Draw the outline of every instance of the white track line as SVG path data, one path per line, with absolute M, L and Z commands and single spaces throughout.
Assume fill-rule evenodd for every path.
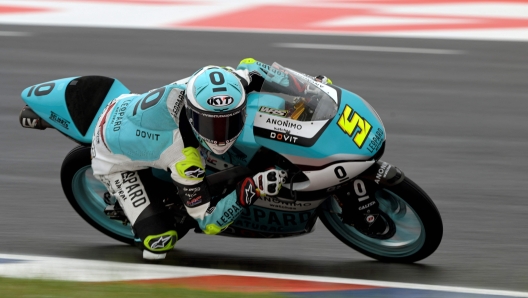
M 31 33 L 25 32 L 6 31 L 0 31 L 0 36 L 18 37 L 29 36 L 31 35 Z
M 444 55 L 463 54 L 465 51 L 455 50 L 434 49 L 416 48 L 390 47 L 369 46 L 351 45 L 342 45 L 322 44 L 300 43 L 277 43 L 273 45 L 277 47 L 292 48 L 312 49 L 333 50 L 362 51 L 377 52 L 409 53 L 430 54 Z
M 149 264 L 140 264 L 61 258 L 4 254 L 0 254 L 0 259 L 15 260 L 22 260 L 26 262 L 0 263 L 0 276 L 20 278 L 36 278 L 91 282 L 114 281 L 178 278 L 186 277 L 216 275 L 246 276 L 305 281 L 334 283 L 364 285 L 381 287 L 450 292 L 487 295 L 497 295 L 511 297 L 528 297 L 528 292 L 524 292 L 457 287 L 381 281 L 341 278 L 283 274 L 250 272 L 229 270 L 211 269 Z

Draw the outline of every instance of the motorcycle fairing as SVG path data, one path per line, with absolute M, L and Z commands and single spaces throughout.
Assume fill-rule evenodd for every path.
M 247 166 L 261 146 L 271 149 L 284 157 L 303 171 L 306 180 L 284 185 L 285 190 L 293 186 L 301 198 L 304 193 L 320 192 L 323 197 L 328 189 L 346 183 L 370 167 L 375 162 L 374 158 L 385 140 L 385 134 L 382 122 L 379 117 L 369 104 L 360 97 L 339 87 L 323 85 L 328 89 L 335 90 L 334 94 L 327 90 L 324 101 L 331 106 L 335 105 L 336 114 L 332 115 L 332 106 L 326 113 L 331 119 L 325 119 L 310 121 L 298 121 L 287 117 L 286 108 L 286 101 L 291 99 L 290 95 L 283 96 L 279 93 L 248 93 L 247 116 L 244 129 L 234 145 L 234 149 L 221 156 L 209 154 L 208 165 L 219 171 L 237 165 Z M 313 146 L 300 146 L 294 143 L 288 143 L 265 137 L 273 134 L 285 134 L 284 127 L 285 121 L 291 130 L 290 136 L 313 140 Z M 371 128 L 365 131 L 365 136 L 361 148 L 353 141 L 357 134 L 361 134 L 366 122 Z M 347 130 L 353 123 L 357 126 L 354 130 Z M 297 128 L 302 132 L 293 131 Z M 330 95 L 337 97 L 332 99 Z M 303 126 L 293 128 L 298 125 Z
M 294 200 L 291 198 L 283 196 L 281 192 L 277 197 L 266 197 L 260 198 L 254 202 L 254 206 L 257 206 L 269 209 L 284 211 L 296 211 L 294 212 L 308 211 L 312 210 L 318 207 L 328 197 L 328 193 L 323 197 L 318 198 L 310 197 L 309 200 L 303 200 L 299 198 L 298 200 Z
M 347 159 L 362 160 L 367 160 L 376 154 L 385 139 L 385 131 L 382 123 L 371 107 L 360 97 L 341 88 L 341 105 L 338 110 L 338 114 L 333 119 L 313 121 L 288 121 L 288 126 L 295 126 L 301 129 L 297 131 L 291 129 L 288 138 L 280 125 L 262 125 L 274 121 L 278 123 L 279 117 L 260 112 L 256 113 L 257 120 L 253 129 L 255 136 L 255 140 L 258 144 L 270 148 L 286 156 L 292 156 L 304 159 L 316 159 L 327 160 L 322 163 L 337 161 L 332 156 L 350 155 Z M 268 94 L 264 94 L 259 97 L 259 105 L 268 107 L 269 99 L 277 96 Z M 313 127 L 319 130 L 315 134 Z M 290 119 L 285 119 L 281 124 Z M 282 134 L 282 139 L 277 138 Z M 362 143 L 358 143 L 362 137 Z
M 309 183 L 303 182 L 293 183 L 293 189 L 297 191 L 308 192 L 312 193 L 315 191 L 327 189 L 347 182 L 363 172 L 370 167 L 376 161 L 372 160 L 366 161 L 346 161 L 332 164 L 318 170 L 303 171 L 304 175 L 309 179 Z M 290 185 L 286 184 L 285 183 L 284 188 L 290 188 Z
M 269 233 L 267 237 L 272 237 L 273 233 L 282 237 L 303 234 L 311 231 L 314 223 L 313 221 L 315 209 L 300 212 L 298 211 L 274 210 L 252 205 L 251 207 L 243 211 L 239 218 L 231 225 L 232 228 L 241 229 L 248 231 L 252 231 L 256 233 Z
M 253 129 L 255 136 L 297 145 L 298 146 L 309 147 L 313 146 L 322 133 L 323 129 L 327 124 L 329 120 L 309 121 L 309 122 L 293 120 L 263 112 L 259 112 L 263 109 L 269 109 L 265 106 L 261 106 L 256 115 Z M 270 96 L 270 94 L 260 99 L 264 102 L 267 102 Z
M 55 128 L 66 135 L 83 144 L 90 144 L 98 116 L 109 102 L 114 98 L 124 93 L 131 92 L 122 83 L 115 79 L 98 76 L 87 76 L 83 77 L 73 77 L 55 80 L 31 86 L 23 90 L 21 96 L 24 102 L 39 116 Z

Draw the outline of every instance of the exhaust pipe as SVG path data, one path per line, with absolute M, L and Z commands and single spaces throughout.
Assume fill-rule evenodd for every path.
M 19 115 L 19 119 L 21 126 L 25 128 L 29 128 L 43 130 L 47 128 L 54 128 L 54 127 L 45 121 L 33 111 L 30 107 L 26 105 L 22 110 Z

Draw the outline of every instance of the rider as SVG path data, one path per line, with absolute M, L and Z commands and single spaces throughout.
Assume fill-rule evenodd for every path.
M 188 214 L 195 219 L 205 234 L 218 234 L 237 219 L 243 208 L 252 205 L 258 197 L 277 195 L 286 177 L 286 172 L 274 169 L 261 172 L 240 182 L 234 191 L 217 201 L 212 201 L 205 180 L 205 160 L 208 151 L 218 155 L 225 153 L 234 143 L 243 129 L 246 116 L 246 94 L 260 89 L 270 66 L 248 58 L 241 61 L 236 70 L 229 67 L 207 66 L 200 69 L 191 76 L 143 94 L 127 94 L 119 96 L 107 105 L 97 123 L 92 144 L 92 166 L 95 177 L 105 184 L 110 194 L 115 196 L 132 226 L 136 237 L 140 239 L 143 247 L 143 257 L 147 259 L 163 259 L 168 251 L 172 249 L 178 239 L 177 226 L 174 218 L 164 205 L 166 194 L 152 174 L 152 168 L 168 171 Z M 300 92 L 306 91 L 294 81 L 284 77 L 277 77 L 273 80 L 280 86 Z M 328 83 L 327 77 L 319 76 L 318 80 Z
M 154 179 L 151 168 L 161 169 L 169 172 L 189 215 L 194 218 L 205 234 L 217 234 L 235 221 L 245 207 L 251 206 L 258 197 L 277 195 L 286 176 L 286 172 L 272 169 L 259 173 L 240 182 L 235 190 L 217 202 L 212 202 L 207 185 L 204 181 L 206 150 L 219 155 L 223 154 L 233 145 L 243 128 L 246 116 L 246 93 L 260 90 L 263 80 L 257 79 L 245 69 L 236 70 L 228 67 L 206 66 L 197 71 L 190 77 L 156 89 L 144 94 L 126 94 L 120 96 L 107 105 L 98 121 L 92 142 L 92 166 L 95 177 L 105 184 L 110 194 L 115 196 L 132 226 L 136 236 L 142 242 L 144 259 L 162 259 L 174 246 L 178 238 L 175 220 L 163 205 L 164 193 Z M 255 59 L 244 59 L 241 64 L 255 63 Z

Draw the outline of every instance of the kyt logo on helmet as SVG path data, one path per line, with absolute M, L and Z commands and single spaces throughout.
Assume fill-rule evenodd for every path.
M 233 97 L 229 96 L 214 96 L 216 97 L 212 97 L 207 100 L 207 104 L 208 104 L 215 107 L 220 107 L 227 106 L 231 105 L 234 101 Z

